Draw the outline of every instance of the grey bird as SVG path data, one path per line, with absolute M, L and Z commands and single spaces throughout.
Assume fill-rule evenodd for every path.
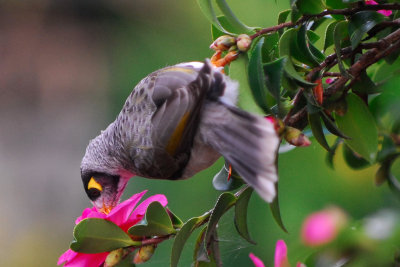
M 81 165 L 81 175 L 85 191 L 97 210 L 107 213 L 117 205 L 129 179 L 135 176 L 157 179 L 175 180 L 188 178 L 211 165 L 222 155 L 238 174 L 267 202 L 271 202 L 276 195 L 275 184 L 278 178 L 275 162 L 276 154 L 280 141 L 273 124 L 261 116 L 248 113 L 236 107 L 239 85 L 221 72 L 221 68 L 213 67 L 208 60 L 204 62 L 195 62 L 183 63 L 157 70 L 141 80 L 128 97 L 117 119 L 88 144 Z

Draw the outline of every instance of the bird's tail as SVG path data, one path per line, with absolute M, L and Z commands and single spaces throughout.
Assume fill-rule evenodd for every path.
M 222 155 L 238 174 L 267 202 L 272 202 L 276 194 L 275 185 L 278 179 L 276 164 L 276 155 L 279 144 L 279 138 L 272 123 L 261 116 L 251 114 L 233 106 L 217 101 L 209 101 L 206 105 L 203 116 L 201 129 L 204 140 L 207 143 Z

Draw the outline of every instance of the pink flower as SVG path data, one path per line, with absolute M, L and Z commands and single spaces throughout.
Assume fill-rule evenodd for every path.
M 284 241 L 282 240 L 278 240 L 276 245 L 275 252 L 274 267 L 290 267 L 290 264 L 287 257 L 287 247 Z M 265 267 L 264 263 L 257 257 L 252 253 L 250 253 L 249 256 L 253 262 L 255 266 L 256 267 Z M 305 265 L 299 262 L 296 265 L 296 267 L 304 267 Z
M 340 230 L 344 227 L 347 222 L 347 217 L 345 213 L 340 209 L 336 207 L 330 207 L 321 211 L 313 213 L 307 217 L 303 223 L 301 234 L 302 239 L 303 243 L 309 246 L 318 246 L 326 244 L 334 240 L 338 234 Z
M 126 232 L 130 227 L 142 220 L 149 204 L 156 201 L 165 206 L 167 205 L 167 200 L 165 196 L 160 194 L 149 197 L 134 209 L 135 207 L 142 197 L 147 191 L 142 192 L 134 195 L 132 197 L 116 206 L 109 214 L 104 214 L 97 211 L 95 207 L 85 209 L 80 217 L 78 217 L 75 223 L 77 224 L 82 220 L 88 218 L 100 218 L 108 220 L 114 223 Z M 104 262 L 109 252 L 106 252 L 94 254 L 88 254 L 76 252 L 69 249 L 59 258 L 57 265 L 60 265 L 65 262 L 65 267 L 79 267 L 83 266 L 88 267 L 98 267 Z
M 380 13 L 385 16 L 389 16 L 393 13 L 392 12 L 391 10 L 379 10 L 376 12 Z M 365 3 L 365 4 L 370 5 L 378 5 L 378 3 L 373 0 L 366 0 Z
M 326 84 L 330 84 L 335 80 L 331 78 L 327 78 L 325 81 Z

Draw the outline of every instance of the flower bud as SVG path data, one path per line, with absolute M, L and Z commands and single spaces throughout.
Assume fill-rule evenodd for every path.
M 286 141 L 292 145 L 302 147 L 309 146 L 311 143 L 307 136 L 306 136 L 299 130 L 295 128 L 288 126 L 287 126 L 284 131 L 283 136 Z
M 236 44 L 236 41 L 234 37 L 228 35 L 224 35 L 219 37 L 210 45 L 210 48 L 216 51 L 220 50 L 223 51 L 227 50 L 232 46 Z
M 122 248 L 112 251 L 108 254 L 104 263 L 104 267 L 111 267 L 115 266 L 121 261 L 123 254 L 123 248 Z
M 154 245 L 148 245 L 140 248 L 136 253 L 133 262 L 135 263 L 133 264 L 138 264 L 146 262 L 151 258 L 154 253 L 156 246 Z
M 301 232 L 301 236 L 303 243 L 309 246 L 318 246 L 326 244 L 334 240 L 337 236 L 340 231 L 347 223 L 347 216 L 344 211 L 337 207 L 329 207 L 325 209 L 318 212 L 313 213 L 306 218 L 303 224 Z
M 246 52 L 250 47 L 252 41 L 250 37 L 246 34 L 242 34 L 237 37 L 236 43 L 239 51 Z

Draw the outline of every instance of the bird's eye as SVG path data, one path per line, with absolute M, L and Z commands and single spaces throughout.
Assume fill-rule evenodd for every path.
M 96 181 L 94 177 L 91 177 L 91 178 L 88 184 L 87 189 L 89 190 L 94 189 L 100 193 L 103 189 L 103 187 Z
M 97 190 L 99 189 L 92 188 L 88 190 L 87 193 L 88 196 L 90 200 L 94 201 L 95 200 L 101 195 L 101 191 Z

